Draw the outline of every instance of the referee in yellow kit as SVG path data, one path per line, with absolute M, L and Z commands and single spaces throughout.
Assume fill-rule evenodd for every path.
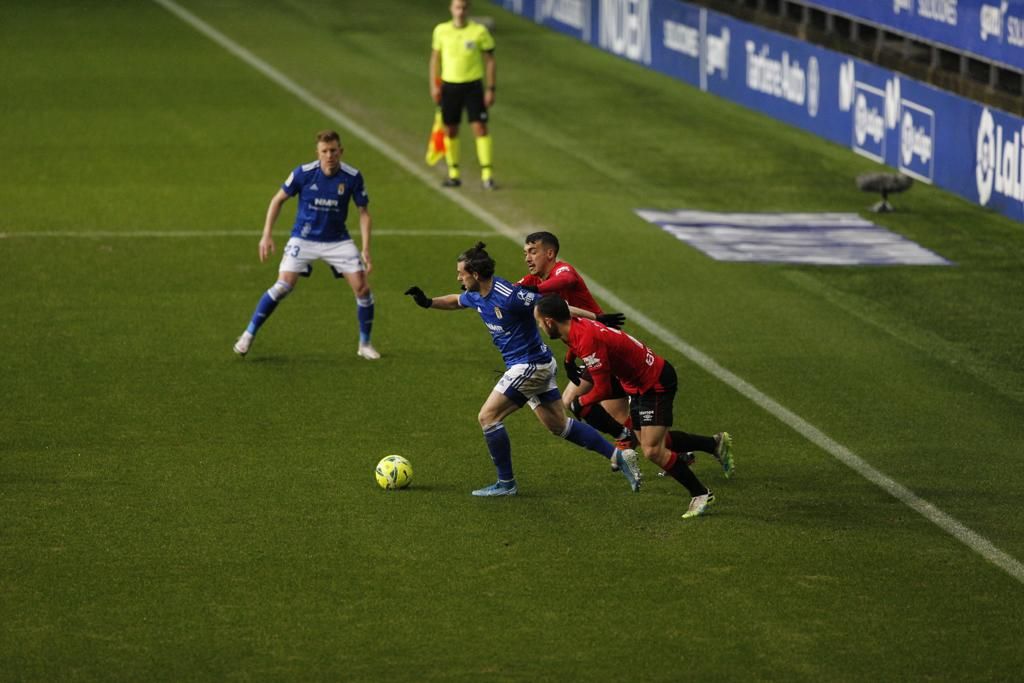
M 496 80 L 495 41 L 486 27 L 468 18 L 469 0 L 452 0 L 450 7 L 452 20 L 437 25 L 433 32 L 430 65 L 430 89 L 433 100 L 440 105 L 445 129 L 445 155 L 449 175 L 442 185 L 455 188 L 461 185 L 459 164 L 460 146 L 457 136 L 463 108 L 467 113 L 467 117 L 473 128 L 483 187 L 488 190 L 495 189 L 492 168 L 492 141 L 487 128 L 488 110 L 495 102 Z

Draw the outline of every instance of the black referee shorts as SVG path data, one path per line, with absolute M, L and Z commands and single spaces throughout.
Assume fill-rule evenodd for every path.
M 467 113 L 467 117 L 470 122 L 487 122 L 488 118 L 487 110 L 484 104 L 484 97 L 483 80 L 471 81 L 473 82 L 459 83 L 442 82 L 441 89 L 441 102 L 442 120 L 445 125 L 456 125 L 460 124 L 463 108 Z

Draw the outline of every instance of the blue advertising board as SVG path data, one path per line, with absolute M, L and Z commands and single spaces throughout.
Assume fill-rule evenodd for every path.
M 872 64 L 743 22 L 734 18 L 676 0 L 494 0 L 507 9 L 553 29 L 847 147 L 867 158 L 896 168 L 919 181 L 937 185 L 1018 220 L 1024 220 L 1024 119 L 996 110 Z
M 877 25 L 931 43 L 970 53 L 982 58 L 1024 70 L 1024 0 L 886 0 L 882 1 L 846 0 L 805 0 L 806 4 Z

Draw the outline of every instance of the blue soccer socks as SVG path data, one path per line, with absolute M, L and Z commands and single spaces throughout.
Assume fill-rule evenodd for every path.
M 285 298 L 291 291 L 292 288 L 285 282 L 279 280 L 269 289 L 264 294 L 259 301 L 247 329 L 248 334 L 254 335 L 276 308 L 279 302 Z
M 368 292 L 365 297 L 356 297 L 357 309 L 357 316 L 360 334 L 360 343 L 364 345 L 369 344 L 371 335 L 374 315 L 374 300 L 372 294 Z
M 511 444 L 506 430 L 503 423 L 499 422 L 485 427 L 483 431 L 487 446 L 496 469 L 499 481 L 513 481 L 514 477 L 511 458 Z
M 603 438 L 599 432 L 589 425 L 568 417 L 566 427 L 561 436 L 565 439 L 575 444 L 600 454 L 610 460 L 615 452 L 615 447 Z

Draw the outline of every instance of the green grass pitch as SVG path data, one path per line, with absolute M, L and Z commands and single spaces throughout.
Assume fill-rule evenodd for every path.
M 634 324 L 628 329 L 668 357 L 681 373 L 676 423 L 701 434 L 727 429 L 735 436 L 739 476 L 727 482 L 708 457 L 695 468 L 720 498 L 712 515 L 683 523 L 684 492 L 646 463 L 647 487 L 637 496 L 597 457 L 550 436 L 525 412 L 508 419 L 521 495 L 514 500 L 476 500 L 467 494 L 494 477 L 475 415 L 502 365 L 476 315 L 419 310 L 401 292 L 416 283 L 432 295 L 456 291 L 455 256 L 481 236 L 507 278 L 524 273 L 520 246 L 342 126 L 346 160 L 366 175 L 378 237 L 374 242 L 377 364 L 356 358 L 355 305 L 349 289 L 320 270 L 277 309 L 244 362 L 229 350 L 276 269 L 257 260 L 257 237 L 270 196 L 293 166 L 313 158 L 312 133 L 335 123 L 154 2 L 57 2 L 0 8 L 0 378 L 0 680 L 681 681 L 1020 680 L 1024 671 L 1024 584 Z M 495 17 L 500 88 L 492 122 L 498 192 L 485 193 L 469 181 L 459 194 L 521 233 L 545 227 L 561 236 L 564 257 L 621 298 L 1018 561 L 1024 558 L 1024 229 L 1018 224 L 920 184 L 878 222 L 955 262 L 951 268 L 833 268 L 715 262 L 634 216 L 635 207 L 765 211 L 859 211 L 872 202 L 852 181 L 872 164 L 842 149 L 560 36 L 478 0 L 476 12 Z M 187 0 L 186 8 L 419 165 L 432 117 L 426 80 L 430 29 L 446 17 L 446 1 L 390 0 L 322 3 Z M 373 465 L 389 452 L 409 457 L 417 473 L 411 489 L 385 493 L 374 484 Z M 276 229 L 280 249 L 295 209 L 290 202 Z M 466 178 L 476 176 L 471 143 L 466 142 Z

